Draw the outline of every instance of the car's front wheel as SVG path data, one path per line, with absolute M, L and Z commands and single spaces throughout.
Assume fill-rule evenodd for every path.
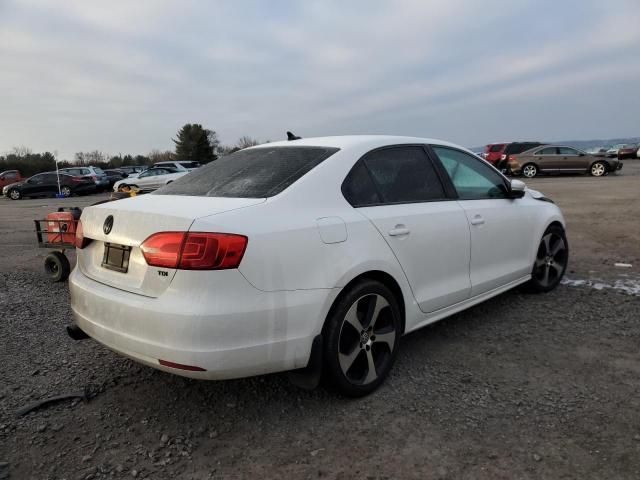
M 62 186 L 60 190 L 60 191 L 63 196 L 68 198 L 69 197 L 72 195 L 72 191 L 70 187 L 66 186 Z
M 558 225 L 551 225 L 545 232 L 540 242 L 532 271 L 532 277 L 526 285 L 532 292 L 547 292 L 553 290 L 560 282 L 567 268 L 569 255 L 569 248 L 564 229 Z
M 339 301 L 332 310 L 325 327 L 324 357 L 327 377 L 340 393 L 348 396 L 357 397 L 366 395 L 378 388 L 390 371 L 394 362 L 399 348 L 402 331 L 401 312 L 394 294 L 383 284 L 374 280 L 367 279 L 356 283 Z
M 606 165 L 602 162 L 596 162 L 591 165 L 590 172 L 590 174 L 595 177 L 599 177 L 605 175 L 607 171 Z
M 13 200 L 19 200 L 22 196 L 19 190 L 13 189 L 9 191 L 8 196 Z

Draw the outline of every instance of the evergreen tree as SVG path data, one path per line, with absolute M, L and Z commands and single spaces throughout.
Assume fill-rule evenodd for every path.
M 218 142 L 214 131 L 204 129 L 201 124 L 186 124 L 177 132 L 177 139 L 173 139 L 175 146 L 175 156 L 176 160 L 191 161 L 195 161 L 205 164 L 217 158 L 214 152 Z

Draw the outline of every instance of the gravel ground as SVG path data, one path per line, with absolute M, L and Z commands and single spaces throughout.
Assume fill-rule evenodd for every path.
M 515 290 L 405 337 L 397 363 L 388 381 L 375 394 L 360 400 L 344 399 L 325 389 L 306 392 L 290 385 L 285 374 L 222 382 L 195 382 L 138 365 L 89 340 L 75 343 L 63 332 L 70 319 L 67 285 L 48 283 L 40 272 L 43 251 L 33 248 L 29 221 L 46 205 L 50 211 L 54 200 L 30 200 L 17 205 L 0 200 L 0 305 L 3 327 L 0 331 L 0 479 L 75 479 L 126 478 L 175 479 L 242 478 L 363 478 L 478 479 L 547 478 L 640 479 L 640 297 L 611 288 L 563 285 L 548 295 L 528 295 Z M 639 243 L 623 240 L 638 228 L 640 167 L 626 175 L 597 179 L 581 177 L 535 179 L 529 183 L 557 200 L 567 215 L 572 252 L 571 275 L 576 278 L 638 281 Z M 80 391 L 88 387 L 95 397 L 87 403 L 68 400 L 17 418 L 17 410 L 33 401 L 59 394 Z M 628 260 L 634 267 L 620 270 L 613 263 Z M 594 215 L 586 226 L 584 218 L 603 209 L 608 215 Z M 617 208 L 620 197 L 627 203 L 624 209 Z M 597 206 L 584 200 L 597 198 Z

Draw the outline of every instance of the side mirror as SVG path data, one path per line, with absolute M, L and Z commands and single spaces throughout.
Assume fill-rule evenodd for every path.
M 525 195 L 526 185 L 525 183 L 521 181 L 516 179 L 511 179 L 510 185 L 509 198 L 516 199 L 521 198 Z

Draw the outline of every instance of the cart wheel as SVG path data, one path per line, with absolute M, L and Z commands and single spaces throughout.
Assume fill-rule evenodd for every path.
M 53 282 L 58 282 L 66 280 L 70 273 L 70 264 L 66 256 L 60 252 L 55 251 L 48 254 L 44 263 L 45 271 Z

